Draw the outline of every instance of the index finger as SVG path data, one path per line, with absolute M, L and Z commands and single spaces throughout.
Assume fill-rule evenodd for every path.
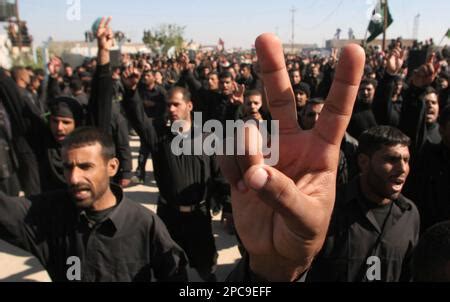
M 112 19 L 111 15 L 110 17 L 109 15 L 108 20 L 107 18 L 105 25 L 104 23 L 105 28 L 109 28 L 108 27 Z
M 266 89 L 270 111 L 274 120 L 279 120 L 279 128 L 281 132 L 296 130 L 299 128 L 297 121 L 295 98 L 287 71 L 283 50 L 280 40 L 272 34 L 265 33 L 259 36 L 256 40 L 255 44 L 263 81 Z
M 343 49 L 336 71 L 336 74 L 329 94 L 316 126 L 313 131 L 329 144 L 340 145 L 345 132 L 350 120 L 357 94 L 364 70 L 365 58 L 365 54 L 362 48 L 355 44 L 351 44 Z

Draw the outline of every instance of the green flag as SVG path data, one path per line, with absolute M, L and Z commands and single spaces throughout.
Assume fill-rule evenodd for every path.
M 387 17 L 386 28 L 388 28 L 393 22 L 393 20 L 388 8 L 386 0 L 379 0 L 373 12 L 372 17 L 368 29 L 369 33 L 370 31 L 370 35 L 366 42 L 370 42 L 372 41 L 381 34 L 382 34 L 384 30 L 385 10 L 385 5 L 386 7 Z

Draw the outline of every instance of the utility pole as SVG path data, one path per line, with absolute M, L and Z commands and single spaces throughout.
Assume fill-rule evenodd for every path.
M 295 14 L 297 10 L 294 5 L 290 11 L 292 15 L 292 26 L 291 49 L 292 53 L 294 53 L 295 35 Z
M 413 34 L 413 38 L 414 40 L 418 40 L 418 36 L 420 23 L 420 14 L 417 14 L 414 19 Z

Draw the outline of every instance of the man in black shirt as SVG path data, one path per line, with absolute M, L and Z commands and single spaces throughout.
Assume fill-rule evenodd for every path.
M 68 186 L 67 190 L 54 191 L 26 199 L 9 197 L 0 191 L 0 238 L 32 253 L 39 259 L 53 281 L 120 281 L 124 282 L 137 281 L 150 281 L 154 278 L 159 281 L 186 281 L 185 266 L 187 262 L 184 252 L 171 238 L 164 225 L 156 215 L 124 197 L 122 190 L 118 187 L 110 184 L 110 178 L 116 174 L 119 166 L 118 160 L 114 157 L 115 147 L 109 136 L 94 128 L 78 128 L 63 142 L 63 155 L 64 173 Z M 69 272 L 68 260 L 71 256 L 79 259 L 80 267 L 73 268 L 80 278 L 73 278 Z
M 136 90 L 140 76 L 139 71 L 130 68 L 123 76 L 123 81 L 127 91 L 123 105 L 127 114 L 128 119 L 140 136 L 142 143 L 148 145 L 152 155 L 155 177 L 160 193 L 157 212 L 167 226 L 172 237 L 187 253 L 191 266 L 197 270 L 203 280 L 214 281 L 215 277 L 214 273 L 217 260 L 217 253 L 211 225 L 210 205 L 213 198 L 225 198 L 227 188 L 221 179 L 213 157 L 205 155 L 189 155 L 185 154 L 177 155 L 172 150 L 172 142 L 175 137 L 171 130 L 171 123 L 178 121 L 185 121 L 182 132 L 193 147 L 197 140 L 194 136 L 196 127 L 202 125 L 194 125 L 191 119 L 193 107 L 189 92 L 185 88 L 175 87 L 169 93 L 167 100 L 168 115 L 169 119 L 149 119 L 145 113 L 139 94 Z
M 308 277 L 312 281 L 337 281 L 350 282 L 381 281 L 388 282 L 409 281 L 411 277 L 410 268 L 410 262 L 413 250 L 418 241 L 420 221 L 419 214 L 414 204 L 403 196 L 401 192 L 409 172 L 409 161 L 410 157 L 408 147 L 410 139 L 398 130 L 388 126 L 378 126 L 363 133 L 359 140 L 358 159 L 358 164 L 362 174 L 349 184 L 339 189 L 337 196 L 335 207 L 327 237 L 323 249 L 315 261 Z M 370 260 L 374 257 L 379 258 L 380 266 L 374 268 L 374 275 L 370 274 Z
M 439 118 L 440 130 L 442 137 L 442 142 L 437 144 L 427 141 L 413 164 L 411 175 L 407 182 L 405 195 L 415 201 L 421 215 L 422 230 L 424 231 L 436 223 L 450 219 L 450 156 L 450 105 L 443 109 Z

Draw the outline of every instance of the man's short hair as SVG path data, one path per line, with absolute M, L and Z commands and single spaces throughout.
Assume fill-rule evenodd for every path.
M 426 87 L 422 95 L 423 99 L 426 95 L 430 94 L 434 94 L 438 95 L 437 91 L 433 88 L 434 87 L 429 86 L 427 87 Z
M 433 226 L 426 231 L 421 238 L 413 254 L 412 267 L 413 281 L 418 282 L 450 282 L 450 272 L 448 269 L 450 261 L 450 221 L 445 221 Z
M 299 91 L 304 92 L 307 96 L 309 99 L 311 95 L 311 90 L 309 84 L 302 82 L 298 83 L 300 84 L 296 84 L 292 86 L 294 93 L 298 93 Z
M 67 150 L 72 149 L 95 145 L 97 143 L 101 145 L 102 149 L 102 154 L 103 158 L 107 161 L 115 157 L 115 146 L 111 136 L 103 132 L 99 129 L 91 127 L 81 127 L 76 129 L 68 136 L 65 139 L 62 143 L 62 147 Z
M 378 85 L 378 82 L 374 79 L 370 79 L 366 78 L 362 80 L 360 84 L 360 87 L 365 86 L 371 85 L 376 89 Z
M 219 79 L 231 78 L 231 79 L 233 78 L 232 74 L 228 71 L 224 71 L 219 74 Z
M 213 75 L 216 75 L 219 79 L 219 73 L 215 71 L 210 71 L 212 72 L 208 73 L 208 77 L 209 77 Z
M 251 70 L 251 65 L 247 63 L 244 63 L 240 64 L 240 69 L 249 68 L 247 69 Z
M 438 122 L 441 127 L 445 127 L 446 125 L 450 120 L 450 105 L 447 105 L 441 112 L 439 118 L 438 117 Z
M 408 146 L 409 148 L 411 142 L 410 138 L 398 129 L 390 126 L 376 126 L 364 132 L 359 138 L 358 154 L 364 154 L 370 156 L 372 156 L 375 152 L 379 150 L 384 146 L 389 147 L 399 145 Z
M 170 99 L 173 95 L 177 93 L 181 93 L 182 95 L 183 100 L 186 102 L 190 102 L 192 101 L 190 92 L 186 88 L 178 86 L 174 86 L 176 87 L 171 88 L 168 93 L 168 98 Z
M 258 96 L 262 97 L 262 95 L 261 91 L 255 89 L 253 90 L 249 90 L 245 92 L 245 99 L 249 99 L 247 98 L 254 96 Z
M 83 84 L 81 80 L 77 78 L 73 78 L 70 82 L 70 84 L 69 86 L 71 90 L 76 92 L 82 90 L 83 88 Z

